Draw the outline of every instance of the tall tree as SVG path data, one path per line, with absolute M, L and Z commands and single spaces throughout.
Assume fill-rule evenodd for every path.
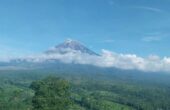
M 31 87 L 35 92 L 35 94 L 32 100 L 33 108 L 33 110 L 67 110 L 69 106 L 71 103 L 69 89 L 69 83 L 66 81 L 62 79 L 54 77 L 49 77 L 42 80 L 33 82 L 31 85 Z

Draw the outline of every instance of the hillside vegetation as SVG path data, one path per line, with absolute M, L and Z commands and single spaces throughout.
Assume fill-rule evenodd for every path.
M 147 75 L 143 75 L 139 78 L 134 78 L 133 75 L 125 74 L 123 75 L 99 73 L 86 74 L 72 73 L 49 73 L 42 71 L 0 71 L 0 110 L 170 110 L 170 88 L 168 79 L 170 76 L 166 75 L 158 78 L 161 80 L 156 79 L 158 77 L 151 78 Z

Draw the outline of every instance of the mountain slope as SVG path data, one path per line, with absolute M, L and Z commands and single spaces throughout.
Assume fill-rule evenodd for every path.
M 92 55 L 97 55 L 98 57 L 98 54 L 89 49 L 83 45 L 79 42 L 74 40 L 69 40 L 71 39 L 67 40 L 63 43 L 58 45 L 53 48 L 46 51 L 45 53 L 48 54 L 54 54 L 58 53 L 61 54 L 65 54 L 71 52 L 78 52 L 87 54 Z

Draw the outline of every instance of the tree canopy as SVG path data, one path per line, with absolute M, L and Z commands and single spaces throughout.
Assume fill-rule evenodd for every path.
M 60 78 L 54 77 L 49 77 L 42 80 L 33 82 L 31 85 L 31 87 L 35 92 L 35 94 L 32 100 L 33 108 L 33 110 L 66 110 L 69 106 L 71 104 L 70 97 L 69 88 L 69 83 L 66 81 Z

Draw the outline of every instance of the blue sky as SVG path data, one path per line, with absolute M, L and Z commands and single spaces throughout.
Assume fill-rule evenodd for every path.
M 95 51 L 99 53 L 101 49 L 107 49 L 119 53 L 125 53 L 136 54 L 140 56 L 157 55 L 162 56 L 170 56 L 170 44 L 169 46 L 170 38 L 170 0 L 0 0 L 0 56 L 7 56 L 9 55 L 14 56 L 23 55 L 42 52 L 49 48 L 58 44 L 69 38 L 77 40 L 83 43 Z

